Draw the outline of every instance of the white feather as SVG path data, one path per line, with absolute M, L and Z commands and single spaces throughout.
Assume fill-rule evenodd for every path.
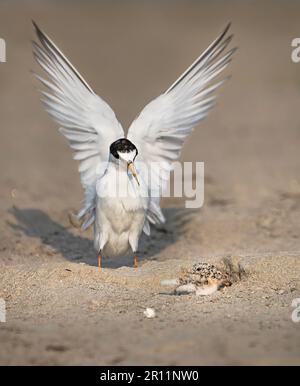
M 230 50 L 222 56 L 222 52 L 227 48 L 232 36 L 225 38 L 230 25 L 223 32 L 208 48 L 172 85 L 166 92 L 148 104 L 130 126 L 127 138 L 134 143 L 138 150 L 137 160 L 142 162 L 140 167 L 136 166 L 139 175 L 140 185 L 133 181 L 133 176 L 129 176 L 126 167 L 129 161 L 134 161 L 136 153 L 119 153 L 119 160 L 111 161 L 109 149 L 111 144 L 118 139 L 124 137 L 124 132 L 113 111 L 107 103 L 95 93 L 69 61 L 48 37 L 34 24 L 40 44 L 33 43 L 35 58 L 47 75 L 49 80 L 35 75 L 49 91 L 42 91 L 44 105 L 49 114 L 61 125 L 60 132 L 67 138 L 74 153 L 74 159 L 79 161 L 79 169 L 81 182 L 85 190 L 85 201 L 83 207 L 78 214 L 79 218 L 86 217 L 82 227 L 86 229 L 94 222 L 95 236 L 94 244 L 97 251 L 102 250 L 111 256 L 123 254 L 130 248 L 136 252 L 140 235 L 143 230 L 146 234 L 150 234 L 150 223 L 165 222 L 160 206 L 160 196 L 168 181 L 173 161 L 178 159 L 185 139 L 196 125 L 206 116 L 215 103 L 214 92 L 225 80 L 216 82 L 216 78 L 226 67 L 230 61 L 234 50 Z M 148 181 L 149 169 L 155 162 L 157 167 L 151 170 L 151 187 Z M 113 196 L 112 192 L 118 186 L 118 195 Z M 117 170 L 122 162 L 125 167 Z
M 226 49 L 233 36 L 226 37 L 230 24 L 224 31 L 171 86 L 166 92 L 149 103 L 131 125 L 128 132 L 128 139 L 136 145 L 139 151 L 139 159 L 148 164 L 149 168 L 152 162 L 159 162 L 160 168 L 156 177 L 151 182 L 151 186 L 155 192 L 162 192 L 166 185 L 172 162 L 178 159 L 185 139 L 199 122 L 206 117 L 210 109 L 214 106 L 215 96 L 210 96 L 224 81 L 215 82 L 215 78 L 223 71 L 230 61 L 235 49 L 230 50 L 220 58 L 221 53 Z M 159 207 L 159 198 L 156 196 L 151 198 L 148 214 L 149 221 L 155 223 L 164 219 Z
M 40 44 L 33 43 L 35 58 L 49 77 L 50 81 L 44 79 L 36 75 L 39 80 L 49 89 L 50 93 L 43 91 L 43 102 L 47 111 L 61 126 L 60 131 L 68 140 L 71 148 L 75 151 L 74 159 L 79 161 L 79 169 L 81 182 L 85 190 L 85 204 L 77 217 L 81 218 L 90 212 L 91 217 L 85 221 L 84 226 L 90 225 L 94 216 L 93 210 L 95 206 L 96 192 L 95 187 L 97 179 L 104 173 L 109 157 L 109 145 L 119 138 L 124 137 L 124 132 L 113 111 L 105 101 L 93 92 L 91 88 L 69 61 L 50 39 L 34 24 Z

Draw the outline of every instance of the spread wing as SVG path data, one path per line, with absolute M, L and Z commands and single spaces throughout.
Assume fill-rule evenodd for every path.
M 78 215 L 80 218 L 90 212 L 87 226 L 93 222 L 96 179 L 105 171 L 109 156 L 109 145 L 119 138 L 124 137 L 124 132 L 113 111 L 107 103 L 95 93 L 63 54 L 37 25 L 33 22 L 39 43 L 33 42 L 34 55 L 36 60 L 48 76 L 47 80 L 37 75 L 38 79 L 47 87 L 48 91 L 42 91 L 44 105 L 49 114 L 61 125 L 60 131 L 68 140 L 70 146 L 74 152 L 74 159 L 79 161 L 79 168 L 81 183 L 85 190 L 85 205 Z
M 217 77 L 228 65 L 236 48 L 229 50 L 227 48 L 232 39 L 233 35 L 227 36 L 230 25 L 229 23 L 225 29 L 217 38 L 176 81 L 166 92 L 149 103 L 131 125 L 128 132 L 128 138 L 138 147 L 140 160 L 150 166 L 151 163 L 158 163 L 159 167 L 154 168 L 154 174 L 151 169 L 151 187 L 156 192 L 161 192 L 168 180 L 173 161 L 178 160 L 185 139 L 199 122 L 206 117 L 209 111 L 215 105 L 215 90 L 226 80 L 216 81 Z M 149 221 L 155 223 L 164 220 L 159 205 L 159 197 L 151 197 L 148 216 Z

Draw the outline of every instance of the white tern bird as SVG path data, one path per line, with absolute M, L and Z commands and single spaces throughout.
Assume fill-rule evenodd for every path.
M 33 42 L 34 56 L 49 78 L 47 80 L 35 74 L 48 90 L 42 92 L 44 105 L 49 113 L 61 127 L 60 132 L 68 139 L 70 146 L 75 152 L 74 159 L 78 160 L 81 183 L 85 191 L 85 198 L 83 207 L 78 214 L 78 218 L 84 220 L 82 227 L 85 229 L 94 223 L 94 245 L 98 255 L 98 265 L 100 269 L 102 254 L 110 257 L 119 256 L 128 252 L 131 247 L 134 257 L 134 267 L 137 266 L 137 254 L 139 238 L 143 231 L 150 236 L 150 223 L 164 222 L 164 217 L 160 207 L 159 195 L 151 195 L 153 189 L 160 192 L 168 177 L 173 161 L 178 159 L 185 139 L 199 122 L 206 117 L 214 102 L 215 97 L 214 92 L 226 79 L 217 81 L 216 77 L 223 71 L 230 61 L 236 48 L 227 49 L 233 35 L 228 36 L 229 25 L 176 81 L 162 94 L 148 104 L 129 127 L 127 138 L 113 111 L 105 101 L 97 95 L 53 42 L 33 22 L 39 43 Z M 151 189 L 143 167 L 136 168 L 137 161 L 149 168 L 153 162 L 159 165 L 151 180 Z

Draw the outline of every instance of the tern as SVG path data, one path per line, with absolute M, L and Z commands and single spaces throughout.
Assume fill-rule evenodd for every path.
M 231 60 L 236 48 L 228 48 L 233 36 L 228 33 L 230 24 L 166 91 L 146 105 L 128 129 L 127 137 L 113 110 L 101 97 L 96 94 L 75 68 L 49 37 L 33 22 L 38 42 L 33 42 L 34 57 L 47 75 L 46 79 L 35 73 L 35 75 L 48 91 L 42 91 L 42 101 L 48 113 L 60 126 L 59 130 L 67 139 L 74 152 L 74 159 L 79 161 L 80 180 L 85 192 L 83 206 L 77 216 L 82 222 L 82 228 L 86 229 L 94 223 L 94 246 L 98 255 L 98 266 L 100 270 L 102 256 L 114 257 L 122 255 L 132 250 L 135 268 L 138 264 L 138 244 L 142 231 L 150 236 L 150 224 L 163 223 L 165 219 L 160 207 L 160 194 L 152 194 L 153 191 L 161 192 L 172 168 L 172 163 L 178 160 L 185 140 L 199 122 L 205 118 L 215 103 L 215 92 L 228 78 L 218 79 L 219 74 L 227 67 Z M 158 164 L 157 172 L 151 180 L 151 188 L 146 177 L 146 169 L 153 163 Z M 136 168 L 136 161 L 140 162 L 146 167 Z

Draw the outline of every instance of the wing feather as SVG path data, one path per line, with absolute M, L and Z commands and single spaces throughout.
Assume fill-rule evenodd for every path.
M 137 147 L 139 151 L 139 159 L 150 167 L 151 163 L 158 162 L 160 166 L 151 181 L 152 192 L 162 192 L 167 181 L 171 167 L 172 162 L 178 159 L 184 142 L 186 138 L 197 124 L 206 117 L 215 104 L 216 97 L 214 93 L 227 79 L 216 80 L 228 65 L 231 60 L 236 48 L 226 51 L 234 35 L 227 36 L 230 26 L 230 22 L 224 30 L 176 81 L 168 88 L 166 92 L 149 103 L 141 112 L 131 125 L 128 132 L 128 137 Z M 149 192 L 151 198 L 148 213 L 149 222 L 154 223 L 164 221 L 159 205 L 159 197 L 155 196 Z
M 90 216 L 85 225 L 90 225 L 92 220 L 96 194 L 95 183 L 105 169 L 104 165 L 108 162 L 110 144 L 116 140 L 124 136 L 124 132 L 113 111 L 107 103 L 97 95 L 70 62 L 46 34 L 33 22 L 39 43 L 33 42 L 33 50 L 35 59 L 49 78 L 45 79 L 39 75 L 35 74 L 37 78 L 49 91 L 42 91 L 42 102 L 46 110 L 55 121 L 61 125 L 60 132 L 68 139 L 70 147 L 74 150 L 74 159 L 79 161 L 79 169 L 81 182 L 85 190 L 85 201 L 83 209 L 79 212 L 79 218 L 89 212 Z

